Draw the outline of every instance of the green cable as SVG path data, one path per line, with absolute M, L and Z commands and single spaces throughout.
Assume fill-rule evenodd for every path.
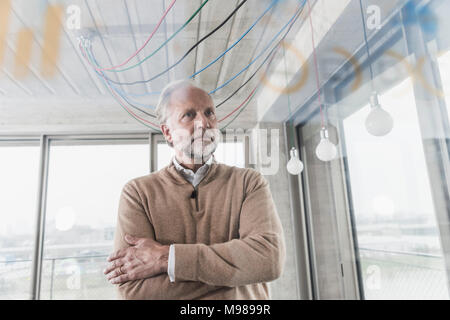
M 261 80 L 260 81 L 257 86 L 254 93 L 253 94 L 241 109 L 231 121 L 230 121 L 223 127 L 220 129 L 222 130 L 229 126 L 246 108 L 249 104 L 251 100 L 255 97 L 257 92 L 260 90 Z M 272 55 L 272 56 L 268 63 L 266 72 L 268 72 L 273 59 L 278 51 L 278 49 L 276 49 Z M 279 46 L 281 42 L 280 42 L 276 45 Z M 256 74 L 255 72 L 254 76 Z
M 162 133 L 160 129 L 157 129 L 147 124 L 143 121 L 134 116 L 127 108 L 123 107 L 121 103 L 118 101 L 120 107 L 124 110 L 134 119 L 143 125 L 153 130 L 158 133 Z M 95 65 L 95 61 L 92 60 L 89 54 L 88 53 L 87 57 L 92 65 Z M 104 83 L 106 87 L 110 90 L 112 90 L 112 89 L 108 87 L 106 80 L 105 79 Z M 113 94 L 113 97 L 116 101 L 116 99 Z
M 123 109 L 134 119 L 136 120 L 143 125 L 151 129 L 155 132 L 157 133 L 161 133 L 161 130 L 159 130 L 147 124 L 141 120 L 137 118 L 133 115 L 125 108 L 119 103 L 119 104 L 122 108 Z
M 193 20 L 196 15 L 200 12 L 203 7 L 209 0 L 205 0 L 190 18 L 172 35 L 155 50 L 148 56 L 146 57 L 138 63 L 136 64 L 123 69 L 111 70 L 107 70 L 105 71 L 114 72 L 123 72 L 138 66 L 148 59 L 152 57 L 155 54 L 163 47 L 172 39 Z

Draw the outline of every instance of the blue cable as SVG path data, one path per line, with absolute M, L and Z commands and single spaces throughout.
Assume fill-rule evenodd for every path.
M 242 34 L 238 40 L 234 42 L 231 46 L 212 61 L 206 66 L 201 69 L 190 76 L 186 79 L 191 79 L 208 68 L 222 57 L 229 51 L 235 47 L 254 27 L 273 6 L 281 0 L 273 0 L 270 4 L 264 11 L 248 29 Z M 120 85 L 130 85 L 141 84 L 150 82 L 150 80 L 154 80 L 156 79 L 143 80 L 131 82 L 122 82 L 113 80 L 105 75 L 105 76 L 108 81 L 108 82 L 113 83 Z
M 303 2 L 299 9 L 290 19 L 287 24 L 284 25 L 280 31 L 276 34 L 265 48 L 245 67 L 235 75 L 223 84 L 210 92 L 209 94 L 213 94 L 214 93 L 225 86 L 237 77 L 243 72 L 249 68 L 257 59 L 259 59 L 264 52 L 268 50 L 268 49 L 275 40 L 288 25 L 290 24 L 297 14 L 299 10 L 305 6 L 306 0 L 303 0 Z
M 133 103 L 129 103 L 131 102 L 123 95 L 123 91 L 118 88 L 113 84 L 108 82 L 104 79 L 106 78 L 103 72 L 95 69 L 96 72 L 98 76 L 107 87 L 108 83 L 114 91 L 123 99 L 129 104 L 131 105 L 135 104 L 139 105 L 143 107 L 150 108 L 154 110 L 155 108 L 156 107 L 152 106 L 140 103 L 136 101 L 132 100 Z M 88 58 L 92 61 L 90 62 L 96 65 L 99 66 L 99 65 L 97 61 L 90 50 L 86 50 Z
M 203 71 L 208 68 L 214 63 L 216 62 L 241 41 L 253 28 L 262 18 L 279 0 L 273 0 L 271 4 L 269 6 L 257 19 L 244 34 L 225 51 L 215 59 L 206 66 L 189 77 L 190 79 L 194 77 Z
M 208 93 L 212 94 L 229 84 L 232 81 L 246 70 L 260 58 L 264 52 L 268 50 L 272 44 L 276 39 L 287 27 L 292 21 L 300 10 L 305 6 L 307 0 L 303 0 L 303 1 L 299 8 L 296 12 L 289 20 L 277 33 L 269 42 L 265 47 L 249 64 L 228 80 L 220 86 L 213 90 Z M 160 92 L 153 92 L 141 94 L 127 93 L 122 90 L 109 81 L 108 82 L 112 88 L 126 101 L 131 104 L 128 100 L 124 95 L 137 96 L 144 96 L 149 95 L 160 94 Z M 155 107 L 149 105 L 143 104 L 133 100 L 129 100 L 134 103 L 143 107 L 155 109 Z M 91 60 L 94 60 L 94 62 L 98 67 L 98 63 L 95 58 L 91 53 L 90 50 L 86 50 Z M 211 64 L 216 61 L 228 51 L 232 48 L 231 46 L 228 50 L 223 53 L 214 61 L 209 64 Z M 233 46 L 239 42 L 250 30 L 250 29 L 239 39 L 233 45 Z M 204 68 L 196 73 L 197 74 L 206 69 L 209 65 Z M 96 70 L 94 71 L 101 77 L 103 76 Z M 252 27 L 258 22 L 256 20 Z M 280 0 L 275 0 L 272 2 L 276 2 Z M 186 78 L 189 79 L 193 76 Z M 104 77 L 109 80 L 106 76 Z M 105 80 L 102 78 L 103 82 Z M 269 7 L 267 10 L 271 8 Z

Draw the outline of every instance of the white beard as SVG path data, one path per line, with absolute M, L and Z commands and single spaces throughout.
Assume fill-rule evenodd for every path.
M 186 157 L 194 161 L 194 164 L 201 164 L 209 158 L 215 151 L 219 143 L 220 134 L 218 130 L 207 130 L 203 138 L 201 136 L 196 139 L 192 142 L 193 137 L 188 137 L 179 142 L 175 147 L 177 149 L 183 153 Z M 207 141 L 202 140 L 204 139 Z

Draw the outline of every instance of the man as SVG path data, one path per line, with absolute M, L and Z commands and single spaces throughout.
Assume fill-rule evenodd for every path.
M 104 272 L 111 283 L 117 284 L 120 297 L 124 299 L 270 299 L 267 283 L 279 277 L 284 266 L 285 248 L 282 227 L 274 205 L 267 181 L 255 169 L 244 169 L 217 163 L 212 157 L 219 141 L 219 134 L 214 104 L 208 93 L 187 81 L 178 81 L 168 85 L 161 94 L 156 111 L 161 130 L 168 144 L 174 148 L 175 155 L 171 163 L 159 171 L 133 179 L 124 186 L 120 199 L 117 228 L 115 235 L 115 251 L 108 259 L 109 263 Z

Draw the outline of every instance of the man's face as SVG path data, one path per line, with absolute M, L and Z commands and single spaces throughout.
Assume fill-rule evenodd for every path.
M 219 142 L 220 135 L 217 126 L 217 121 L 214 104 L 210 96 L 203 90 L 194 87 L 180 88 L 171 94 L 168 110 L 169 114 L 166 124 L 161 126 L 162 131 L 167 141 L 173 144 L 174 149 L 193 161 L 197 164 L 199 164 L 208 159 L 211 154 L 215 151 Z

